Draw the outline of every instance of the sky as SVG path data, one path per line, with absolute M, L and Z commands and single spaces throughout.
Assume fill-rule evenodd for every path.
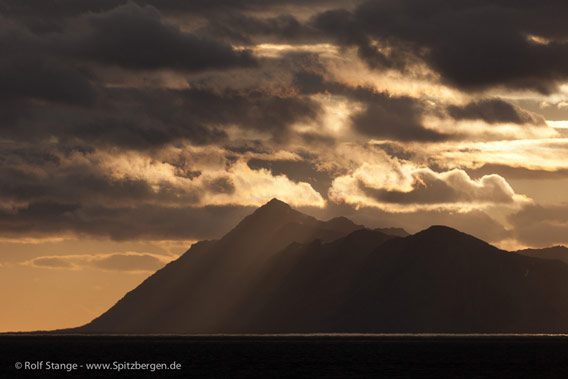
M 371 227 L 403 227 L 412 234 L 433 224 L 449 225 L 507 250 L 568 244 L 568 30 L 565 26 L 568 2 L 561 0 L 384 0 L 362 1 L 326 0 L 0 0 L 0 283 L 0 331 L 51 329 L 78 326 L 99 315 L 156 270 L 183 253 L 194 241 L 219 238 L 253 210 L 275 197 L 304 212 L 324 220 L 341 215 Z

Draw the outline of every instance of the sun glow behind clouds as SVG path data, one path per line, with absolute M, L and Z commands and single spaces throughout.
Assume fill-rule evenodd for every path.
M 568 129 L 568 120 L 556 121 L 550 121 L 548 120 L 546 121 L 549 126 L 553 128 L 566 129 Z
M 284 175 L 274 175 L 268 170 L 252 170 L 243 159 L 230 163 L 221 156 L 217 158 L 217 164 L 210 161 L 205 163 L 205 167 L 199 163 L 199 158 L 190 168 L 200 173 L 194 177 L 188 177 L 172 164 L 145 156 L 132 153 L 127 154 L 107 155 L 101 159 L 102 164 L 113 177 L 140 179 L 151 185 L 155 192 L 159 194 L 163 190 L 175 193 L 175 197 L 171 200 L 172 205 L 188 203 L 195 206 L 224 205 L 259 206 L 276 197 L 295 206 L 306 206 L 325 207 L 325 201 L 319 193 L 312 188 L 310 184 L 303 182 L 293 182 Z M 298 156 L 290 152 L 280 151 L 270 158 L 277 159 L 296 160 Z
M 209 2 L 157 2 L 145 7 L 135 0 L 114 8 L 83 5 L 70 13 L 58 9 L 31 17 L 15 7 L 6 28 L 0 26 L 0 37 L 14 53 L 0 56 L 8 85 L 0 87 L 4 107 L 0 107 L 0 176 L 10 179 L 0 183 L 0 260 L 2 288 L 17 282 L 23 292 L 57 302 L 64 291 L 77 290 L 66 302 L 87 307 L 83 289 L 96 298 L 85 286 L 99 285 L 103 278 L 115 278 L 117 283 L 87 316 L 96 316 L 144 278 L 150 271 L 132 272 L 122 278 L 119 271 L 95 269 L 90 264 L 118 252 L 153 255 L 161 262 L 183 253 L 194 240 L 216 238 L 228 231 L 248 212 L 276 197 L 295 207 L 306 207 L 326 216 L 338 209 L 357 216 L 370 209 L 369 221 L 416 231 L 434 221 L 467 231 L 475 218 L 493 242 L 503 239 L 502 246 L 522 246 L 508 216 L 522 208 L 556 206 L 568 200 L 568 86 L 566 65 L 561 64 L 566 38 L 564 22 L 546 7 L 509 2 L 503 7 L 484 7 L 477 15 L 489 29 L 502 16 L 508 21 L 481 35 L 466 21 L 477 1 L 455 2 L 450 16 L 441 2 L 432 2 L 428 11 L 445 22 L 430 23 L 409 4 L 375 9 L 373 1 L 360 8 L 357 2 L 288 2 L 284 5 L 246 0 L 228 8 Z M 53 306 L 45 299 L 43 308 L 31 309 L 24 301 L 6 292 L 3 304 L 35 315 Z M 559 212 L 545 227 L 559 227 L 557 243 L 568 243 L 566 213 Z M 463 110 L 471 104 L 479 105 L 462 117 L 451 116 L 450 106 Z M 9 324 L 0 311 L 0 325 L 22 325 L 15 316 Z M 104 25 L 132 33 L 107 34 Z M 45 269 L 46 265 L 65 262 L 67 269 Z M 493 100 L 506 108 L 478 107 Z M 54 30 L 35 25 L 45 19 L 45 25 L 62 25 Z M 524 16 L 544 18 L 527 26 Z M 479 51 L 474 63 L 464 51 Z M 452 22 L 451 16 L 462 16 L 463 23 Z M 45 325 L 68 326 L 63 320 Z M 74 288 L 64 288 L 63 276 Z M 149 245 L 163 243 L 159 252 Z
M 232 46 L 236 50 L 250 50 L 259 57 L 270 58 L 276 58 L 281 56 L 284 54 L 292 52 L 306 52 L 316 54 L 320 54 L 327 57 L 338 57 L 339 48 L 332 44 L 322 43 L 324 44 L 307 44 L 301 45 L 279 44 L 262 43 L 254 46 Z
M 410 213 L 423 210 L 449 210 L 461 212 L 467 212 L 477 209 L 490 209 L 496 206 L 504 207 L 509 209 L 509 213 L 519 209 L 524 205 L 533 202 L 528 198 L 515 192 L 503 177 L 496 175 L 484 176 L 477 180 L 471 179 L 464 171 L 455 169 L 450 171 L 437 173 L 427 168 L 416 167 L 409 163 L 396 160 L 386 160 L 381 164 L 372 164 L 364 163 L 349 174 L 338 177 L 333 181 L 329 194 L 331 202 L 351 204 L 357 206 L 375 207 L 388 212 L 401 212 Z
M 568 138 L 553 138 L 551 139 L 538 139 L 495 141 L 474 143 L 442 144 L 428 148 L 430 155 L 440 161 L 463 167 L 478 167 L 484 164 L 496 164 L 509 165 L 513 167 L 523 167 L 531 169 L 540 169 L 553 171 L 559 169 L 568 168 Z

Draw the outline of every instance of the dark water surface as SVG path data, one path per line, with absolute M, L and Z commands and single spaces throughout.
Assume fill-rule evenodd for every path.
M 568 378 L 568 337 L 522 336 L 460 337 L 361 336 L 225 337 L 152 336 L 148 337 L 122 336 L 0 336 L 0 378 L 246 378 Z M 110 369 L 88 369 L 92 363 L 109 363 Z M 168 369 L 159 369 L 156 364 L 165 364 Z M 127 363 L 136 369 L 126 369 Z M 17 369 L 18 362 L 25 367 Z M 143 369 L 141 364 L 149 364 Z M 58 368 L 53 363 L 61 364 Z

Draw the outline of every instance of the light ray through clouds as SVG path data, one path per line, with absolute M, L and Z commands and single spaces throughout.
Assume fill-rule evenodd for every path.
M 506 248 L 568 244 L 568 190 L 568 34 L 565 24 L 568 2 L 556 0 L 546 4 L 536 1 L 475 1 L 367 0 L 270 1 L 242 0 L 195 2 L 141 0 L 93 2 L 64 0 L 58 8 L 41 1 L 0 0 L 0 75 L 0 269 L 6 277 L 38 278 L 53 288 L 61 285 L 57 272 L 80 287 L 80 272 L 88 273 L 89 286 L 102 276 L 129 285 L 188 248 L 188 241 L 218 238 L 254 209 L 275 197 L 323 219 L 343 214 L 370 226 L 400 226 L 414 233 L 434 222 L 454 227 Z M 93 290 L 98 312 L 116 300 L 117 293 L 107 289 L 107 297 Z M 110 263 L 141 268 L 123 280 Z M 12 318 L 5 323 L 21 330 L 46 327 Z M 17 304 L 10 294 L 3 294 L 0 303 Z M 74 323 L 85 322 L 86 314 L 77 311 Z

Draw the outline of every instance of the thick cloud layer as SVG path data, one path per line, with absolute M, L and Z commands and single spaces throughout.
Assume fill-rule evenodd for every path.
M 544 118 L 533 114 L 520 108 L 499 99 L 485 99 L 478 101 L 472 102 L 462 107 L 453 105 L 448 107 L 448 112 L 453 119 L 458 120 L 482 120 L 490 124 L 502 123 L 523 124 L 544 124 Z
M 274 197 L 322 214 L 336 210 L 366 209 L 363 213 L 416 228 L 411 215 L 427 220 L 437 214 L 437 222 L 460 227 L 471 221 L 477 234 L 534 243 L 539 241 L 509 228 L 522 231 L 525 213 L 547 213 L 510 183 L 523 180 L 564 180 L 566 171 L 568 51 L 564 2 L 511 1 L 387 0 L 361 1 L 326 0 L 310 1 L 53 0 L 41 1 L 0 0 L 0 77 L 0 238 L 59 235 L 104 237 L 118 240 L 141 239 L 197 239 L 218 237 L 252 209 Z M 55 258 L 46 257 L 33 265 L 66 265 Z M 555 228 L 559 222 L 536 215 Z
M 224 69 L 237 66 L 252 66 L 255 62 L 248 51 L 238 52 L 229 45 L 181 31 L 176 25 L 165 23 L 156 9 L 148 7 L 141 8 L 133 3 L 129 3 L 101 14 L 88 14 L 75 21 L 66 33 L 53 39 L 56 48 L 73 57 L 88 59 L 104 64 L 119 66 L 132 69 L 151 69 L 168 68 L 186 71 Z
M 377 92 L 370 88 L 360 86 L 356 87 L 351 87 L 340 83 L 327 81 L 320 75 L 309 73 L 296 73 L 294 81 L 302 93 L 313 94 L 318 94 L 322 93 L 343 96 L 353 101 L 363 104 L 363 110 L 352 115 L 351 119 L 353 127 L 358 131 L 368 136 L 393 139 L 403 141 L 441 141 L 449 137 L 439 132 L 425 128 L 422 122 L 422 116 L 425 111 L 425 105 L 420 100 L 406 96 L 392 96 L 386 92 Z
M 194 207 L 168 207 L 147 205 L 134 208 L 126 207 L 83 206 L 79 204 L 71 204 L 51 202 L 37 202 L 15 211 L 0 211 L 0 227 L 5 236 L 19 237 L 27 236 L 71 235 L 104 237 L 119 241 L 124 240 L 177 240 L 215 239 L 232 228 L 243 218 L 253 211 L 251 207 L 213 206 L 200 208 Z
M 399 165 L 396 161 L 390 162 L 386 161 L 382 164 L 371 164 L 365 163 L 348 175 L 340 176 L 335 179 L 330 190 L 330 197 L 337 202 L 342 202 L 362 206 L 373 206 L 387 211 L 398 212 L 411 212 L 424 209 L 452 209 L 456 210 L 472 208 L 482 209 L 484 207 L 498 205 L 515 206 L 516 201 L 522 204 L 527 200 L 516 194 L 504 178 L 497 175 L 484 176 L 478 180 L 473 180 L 463 171 L 459 170 L 437 173 L 429 169 L 421 169 Z
M 321 14 L 313 22 L 343 44 L 357 46 L 360 55 L 371 67 L 400 69 L 422 60 L 442 76 L 444 81 L 459 88 L 470 90 L 480 90 L 496 86 L 505 86 L 517 89 L 531 89 L 544 93 L 554 92 L 559 82 L 568 78 L 568 70 L 564 63 L 568 58 L 567 34 L 563 15 L 568 9 L 566 2 L 557 0 L 544 3 L 535 0 L 515 1 L 492 1 L 480 0 L 461 2 L 446 0 L 425 1 L 417 0 L 382 0 L 365 2 L 353 12 L 336 10 Z M 382 49 L 374 45 L 375 40 Z

